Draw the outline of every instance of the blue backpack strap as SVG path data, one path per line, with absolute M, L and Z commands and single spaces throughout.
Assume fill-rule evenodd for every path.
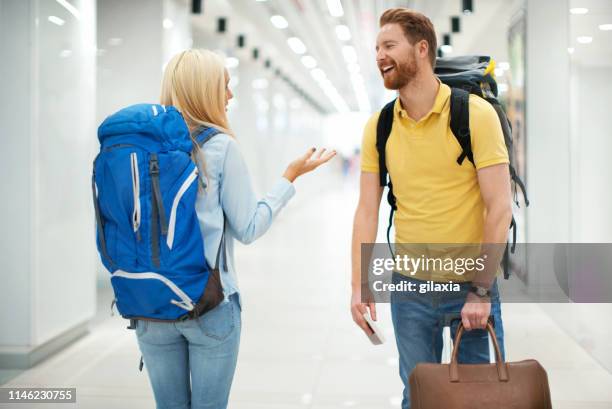
M 217 252 L 215 264 L 214 268 L 215 270 L 219 269 L 219 265 L 221 256 L 223 255 L 223 270 L 228 271 L 227 265 L 227 261 L 225 239 L 225 234 L 226 220 L 225 213 L 223 213 L 223 219 L 224 221 L 222 234 L 220 243 L 219 248 Z M 204 145 L 207 142 L 214 136 L 220 133 L 220 131 L 212 127 L 206 128 L 201 128 L 201 130 L 195 137 L 196 141 L 200 147 Z
M 466 156 L 468 160 L 474 164 L 473 154 L 471 146 L 471 136 L 469 124 L 469 92 L 463 89 L 457 88 L 451 88 L 450 111 L 451 116 L 450 127 L 452 132 L 462 148 L 462 152 L 457 159 L 457 163 L 461 165 Z
M 211 127 L 206 127 L 208 128 L 202 128 L 200 132 L 194 138 L 198 146 L 202 146 L 215 135 L 220 133 L 220 131 L 215 128 Z
M 217 252 L 215 264 L 214 268 L 215 270 L 219 269 L 220 259 L 223 253 L 223 270 L 228 272 L 227 263 L 226 251 L 225 238 L 225 234 L 226 220 L 225 213 L 223 213 L 223 219 L 224 221 L 222 234 L 220 243 L 219 248 Z M 213 137 L 221 132 L 215 128 L 211 127 L 206 128 L 202 128 L 200 132 L 194 137 L 199 146 L 201 147 Z

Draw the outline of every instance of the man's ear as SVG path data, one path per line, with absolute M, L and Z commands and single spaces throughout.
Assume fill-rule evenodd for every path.
M 421 40 L 418 44 L 417 51 L 418 49 L 419 57 L 421 58 L 428 59 L 429 49 L 429 45 L 427 41 L 425 40 Z

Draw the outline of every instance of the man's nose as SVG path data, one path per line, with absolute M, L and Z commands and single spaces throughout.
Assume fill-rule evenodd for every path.
M 376 52 L 376 60 L 378 64 L 386 58 L 386 54 L 382 48 Z

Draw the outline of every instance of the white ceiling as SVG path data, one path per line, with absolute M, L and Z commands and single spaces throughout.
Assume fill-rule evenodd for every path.
M 507 61 L 507 29 L 514 14 L 524 0 L 474 0 L 474 14 L 466 16 L 461 13 L 461 0 L 341 0 L 344 11 L 343 17 L 331 17 L 326 0 L 269 0 L 265 1 L 247 0 L 204 0 L 204 14 L 193 18 L 195 30 L 214 35 L 217 17 L 223 16 L 228 19 L 228 33 L 219 39 L 228 48 L 233 48 L 238 34 L 246 34 L 247 46 L 245 50 L 233 50 L 239 58 L 251 58 L 252 47 L 258 47 L 262 56 L 261 60 L 270 59 L 274 70 L 278 68 L 329 112 L 335 112 L 334 106 L 310 74 L 310 70 L 303 66 L 298 55 L 291 51 L 286 41 L 289 36 L 298 36 L 307 47 L 307 54 L 312 55 L 352 111 L 358 109 L 357 97 L 342 52 L 343 45 L 350 44 L 357 50 L 358 60 L 372 110 L 376 109 L 383 103 L 386 94 L 375 63 L 375 39 L 378 29 L 378 18 L 385 9 L 398 6 L 410 7 L 422 12 L 430 17 L 435 26 L 441 43 L 443 34 L 450 31 L 450 16 L 461 16 L 461 32 L 452 35 L 452 55 L 471 54 L 493 55 L 497 61 Z M 349 28 L 353 38 L 344 44 L 336 37 L 335 26 L 339 24 L 346 24 Z M 289 27 L 283 30 L 275 28 L 270 21 L 270 15 L 281 14 L 288 21 Z M 612 3 L 612 0 L 587 0 L 602 3 Z
M 572 56 L 572 62 L 582 65 L 595 66 L 612 66 L 612 31 L 603 31 L 599 29 L 599 25 L 606 24 L 612 24 L 612 0 L 570 0 L 570 7 L 579 7 L 588 9 L 588 13 L 583 15 L 575 15 L 568 13 L 570 20 L 570 30 L 569 47 L 575 48 Z M 575 39 L 580 36 L 589 36 L 593 38 L 592 43 L 588 44 L 580 44 Z

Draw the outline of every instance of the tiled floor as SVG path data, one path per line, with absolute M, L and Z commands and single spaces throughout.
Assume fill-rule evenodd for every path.
M 230 402 L 231 409 L 337 409 L 341 408 L 370 409 L 399 408 L 401 390 L 396 352 L 393 340 L 388 305 L 379 305 L 379 320 L 387 335 L 388 343 L 374 347 L 353 324 L 349 312 L 349 250 L 352 216 L 356 198 L 354 189 L 348 188 L 326 193 L 315 199 L 299 195 L 281 215 L 269 233 L 253 245 L 237 249 L 240 285 L 243 293 L 243 329 L 240 356 Z M 154 404 L 146 373 L 138 371 L 139 353 L 133 332 L 127 330 L 120 317 L 94 320 L 91 333 L 60 353 L 32 369 L 19 374 L 4 386 L 64 386 L 77 388 L 78 405 L 37 405 L 45 408 L 122 409 L 154 408 Z M 537 358 L 548 371 L 555 409 L 595 409 L 612 408 L 612 376 L 561 329 L 539 305 L 513 304 L 504 306 L 508 360 Z M 103 315 L 109 310 L 104 306 Z

